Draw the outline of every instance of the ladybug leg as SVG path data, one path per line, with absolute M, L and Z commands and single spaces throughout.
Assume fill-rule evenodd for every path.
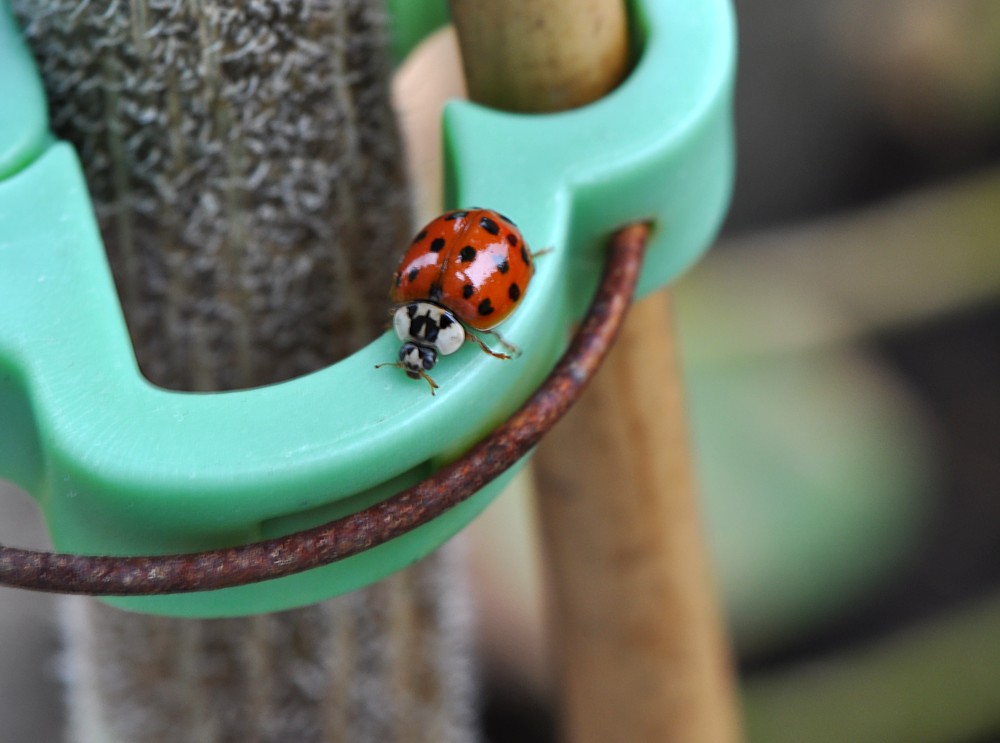
M 483 331 L 493 336 L 499 344 L 503 346 L 514 357 L 520 356 L 520 348 L 506 340 L 497 330 L 488 330 L 487 331 Z
M 505 354 L 496 352 L 489 348 L 483 340 L 473 333 L 467 330 L 466 333 L 466 341 L 471 341 L 478 344 L 482 351 L 496 358 L 504 360 L 511 360 L 512 356 Z M 501 337 L 500 342 L 513 353 L 519 353 L 519 349 L 505 341 Z M 482 331 L 488 332 L 499 337 L 494 331 Z

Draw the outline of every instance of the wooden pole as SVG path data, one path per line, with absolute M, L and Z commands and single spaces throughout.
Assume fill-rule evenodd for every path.
M 741 739 L 727 646 L 706 561 L 684 413 L 668 293 L 664 290 L 635 305 L 621 337 L 583 399 L 542 445 L 535 462 L 542 526 L 553 586 L 552 636 L 557 646 L 559 683 L 565 739 L 577 743 L 617 740 L 644 743 L 733 743 Z M 587 103 L 612 89 L 626 74 L 628 58 L 625 5 L 619 0 L 451 0 L 471 98 L 488 105 L 520 111 L 549 112 Z
M 623 0 L 451 0 L 451 12 L 458 36 L 470 99 L 502 109 L 526 112 L 551 112 L 575 107 L 594 101 L 615 87 L 626 76 L 628 60 L 627 17 Z
M 535 464 L 543 538 L 550 563 L 553 606 L 552 634 L 558 656 L 560 693 L 568 741 L 584 743 L 618 740 L 654 743 L 732 743 L 740 739 L 728 654 L 706 559 L 684 415 L 683 395 L 667 291 L 659 291 L 634 305 L 619 338 L 585 395 L 541 445 Z

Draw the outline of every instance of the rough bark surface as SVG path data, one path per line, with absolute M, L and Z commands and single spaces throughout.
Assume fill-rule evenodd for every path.
M 69 687 L 69 743 L 245 743 L 406 741 L 444 743 L 476 740 L 470 695 L 473 686 L 468 647 L 468 605 L 454 578 L 461 575 L 453 550 L 444 549 L 422 563 L 366 589 L 294 611 L 223 620 L 184 620 L 128 614 L 89 599 L 65 599 L 62 621 L 68 646 L 65 664 Z
M 245 2 L 158 0 L 101 3 L 70 0 L 19 0 L 15 4 L 44 75 L 55 133 L 75 144 L 82 159 L 141 367 L 152 382 L 172 388 L 208 390 L 265 384 L 305 373 L 344 356 L 383 330 L 389 270 L 412 228 L 401 146 L 390 102 L 385 13 L 380 3 L 359 0 Z M 64 614 L 71 742 L 138 741 L 466 741 L 474 738 L 467 614 L 459 567 L 447 550 L 368 589 L 308 608 L 241 619 L 198 621 L 131 615 L 84 598 L 67 600 Z
M 84 4 L 71 0 L 20 0 L 19 7 L 47 85 L 54 130 L 78 146 L 142 368 L 154 383 L 176 388 L 211 389 L 266 383 L 310 371 L 343 356 L 381 332 L 392 257 L 410 236 L 409 201 L 399 140 L 389 98 L 384 9 L 381 4 L 356 0 L 248 2 L 157 0 Z

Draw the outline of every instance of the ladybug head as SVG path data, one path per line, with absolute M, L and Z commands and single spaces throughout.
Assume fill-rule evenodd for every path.
M 398 356 L 400 364 L 408 376 L 415 379 L 425 377 L 427 372 L 434 367 L 437 361 L 437 351 L 431 346 L 423 345 L 410 341 L 402 343 Z
M 393 319 L 393 327 L 402 344 L 398 354 L 398 361 L 388 365 L 399 367 L 411 378 L 422 378 L 431 386 L 432 394 L 437 385 L 427 372 L 434 367 L 440 355 L 447 355 L 456 352 L 466 340 L 466 331 L 451 311 L 430 301 L 414 301 L 396 308 Z
M 398 361 L 377 364 L 376 368 L 387 366 L 402 368 L 408 376 L 415 379 L 420 378 L 424 379 L 430 386 L 432 395 L 438 386 L 427 372 L 436 364 L 438 353 L 434 347 L 409 341 L 402 344 L 398 354 Z

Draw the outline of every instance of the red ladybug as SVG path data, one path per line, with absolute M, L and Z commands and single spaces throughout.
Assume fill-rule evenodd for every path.
M 500 359 L 510 359 L 508 355 L 493 351 L 469 329 L 490 332 L 511 351 L 517 351 L 492 330 L 509 316 L 521 301 L 534 271 L 533 257 L 516 225 L 496 210 L 476 209 L 449 211 L 434 219 L 418 232 L 397 268 L 390 295 L 396 305 L 393 322 L 395 331 L 402 343 L 395 366 L 402 368 L 411 378 L 424 378 L 434 391 L 437 386 L 427 373 L 437 362 L 438 356 L 454 353 L 467 341 L 474 341 L 487 353 Z

